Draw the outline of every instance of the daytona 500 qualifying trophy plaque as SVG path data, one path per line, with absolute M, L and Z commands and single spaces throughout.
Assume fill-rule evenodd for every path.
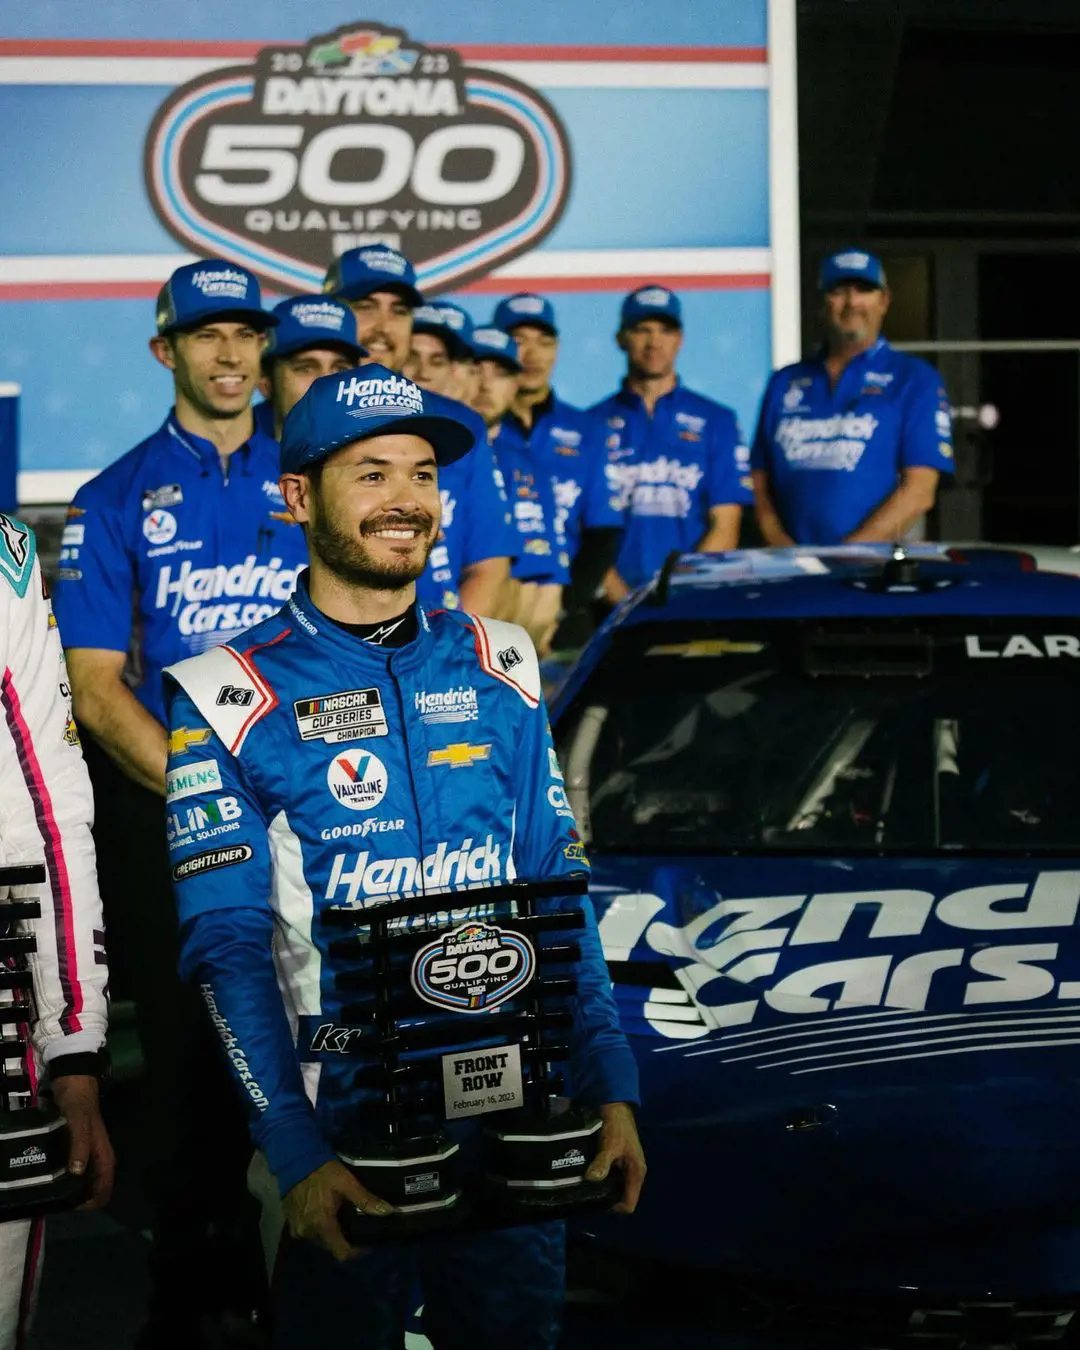
M 546 881 L 520 882 L 324 911 L 323 920 L 345 934 L 331 943 L 338 989 L 358 998 L 342 1010 L 342 1020 L 359 1028 L 333 1049 L 364 1059 L 355 1070 L 354 1085 L 368 1095 L 355 1134 L 340 1155 L 365 1187 L 395 1207 L 391 1217 L 369 1218 L 350 1208 L 341 1215 L 346 1234 L 358 1243 L 423 1235 L 461 1225 L 499 1227 L 563 1217 L 586 1208 L 608 1207 L 618 1199 L 621 1181 L 587 1182 L 584 1174 L 595 1156 L 602 1122 L 596 1112 L 571 1105 L 559 1092 L 564 1078 L 558 1067 L 569 1059 L 579 946 L 572 935 L 585 924 L 580 908 L 537 913 L 536 900 L 588 893 L 586 873 Z M 479 1157 L 464 1159 L 446 1124 L 484 1115 Z
M 31 959 L 37 943 L 26 922 L 40 917 L 40 903 L 34 899 L 0 900 L 0 1222 L 31 1217 L 76 1206 L 86 1196 L 87 1180 L 68 1173 L 69 1136 L 66 1122 L 53 1105 L 42 1102 L 33 1105 L 35 1088 L 30 1076 L 29 1025 L 34 1016 Z M 47 879 L 43 864 L 0 867 L 0 890 L 45 883 Z

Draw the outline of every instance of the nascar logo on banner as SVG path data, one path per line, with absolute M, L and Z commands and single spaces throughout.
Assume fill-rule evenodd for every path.
M 275 289 L 318 290 L 330 261 L 349 248 L 380 241 L 405 253 L 416 264 L 420 286 L 432 294 L 475 278 L 536 245 L 560 219 L 570 187 L 570 151 L 565 131 L 552 107 L 535 91 L 503 74 L 466 67 L 453 49 L 426 47 L 399 31 L 366 21 L 311 40 L 305 47 L 266 47 L 249 66 L 216 71 L 180 87 L 162 106 L 147 138 L 145 168 L 148 193 L 162 222 L 180 243 L 201 253 L 222 255 L 250 267 Z

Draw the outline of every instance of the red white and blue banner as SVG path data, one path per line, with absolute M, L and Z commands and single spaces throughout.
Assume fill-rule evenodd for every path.
M 22 500 L 59 500 L 157 426 L 169 401 L 168 379 L 146 353 L 157 290 L 173 268 L 195 256 L 220 255 L 255 269 L 270 297 L 316 290 L 332 257 L 357 243 L 383 238 L 412 257 L 426 292 L 453 295 L 482 321 L 500 295 L 527 288 L 550 294 L 557 305 L 563 345 L 556 377 L 561 396 L 585 405 L 611 392 L 622 370 L 614 335 L 620 294 L 651 280 L 680 292 L 687 324 L 681 374 L 688 384 L 733 405 L 748 424 L 771 366 L 798 355 L 798 241 L 795 123 L 794 0 L 685 0 L 667 7 L 561 0 L 521 8 L 495 0 L 404 0 L 382 14 L 349 0 L 274 0 L 243 10 L 195 0 L 178 7 L 159 0 L 42 0 L 6 15 L 0 37 L 0 170 L 0 380 L 22 384 Z

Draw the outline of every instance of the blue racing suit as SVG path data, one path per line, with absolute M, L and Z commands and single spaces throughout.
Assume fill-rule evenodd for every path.
M 545 401 L 534 407 L 532 425 L 528 428 L 511 412 L 504 417 L 499 442 L 514 443 L 515 437 L 539 465 L 547 468 L 551 478 L 554 498 L 556 535 L 564 540 L 570 562 L 577 556 L 584 530 L 589 528 L 620 529 L 623 524 L 619 493 L 608 483 L 606 471 L 605 427 L 602 420 L 561 400 L 552 392 Z
M 726 505 L 748 506 L 752 500 L 747 449 L 733 410 L 678 385 L 658 400 L 651 417 L 641 398 L 624 383 L 619 391 L 590 410 L 607 424 L 608 481 L 625 510 L 624 533 L 615 570 L 632 589 L 649 580 L 660 568 L 671 551 L 693 551 L 709 528 L 709 508 Z
M 163 667 L 226 640 L 276 612 L 289 595 L 308 557 L 303 532 L 286 510 L 278 485 L 278 446 L 273 439 L 256 429 L 250 440 L 230 456 L 224 472 L 216 446 L 182 428 L 172 412 L 160 429 L 81 488 L 69 509 L 53 601 L 64 647 L 128 651 L 137 642 L 134 693 L 159 721 L 165 721 L 160 677 Z
M 182 934 L 181 973 L 201 988 L 248 1107 L 252 1133 L 283 1193 L 354 1141 L 374 1092 L 354 1086 L 364 1056 L 345 1058 L 340 1048 L 365 1029 L 337 980 L 349 963 L 330 947 L 340 934 L 320 921 L 327 906 L 372 906 L 391 896 L 461 889 L 461 917 L 498 915 L 469 887 L 578 871 L 584 862 L 544 713 L 535 654 L 525 632 L 514 625 L 447 612 L 420 616 L 416 639 L 392 651 L 360 640 L 314 609 L 303 578 L 288 606 L 239 640 L 171 668 L 167 827 Z M 458 1339 L 445 1335 L 441 1345 L 549 1347 L 562 1291 L 559 1226 L 541 1225 L 505 1237 L 507 1261 L 491 1265 L 485 1278 L 501 1311 L 495 1318 L 487 1300 L 456 1297 L 478 1249 L 462 1238 L 447 1243 L 423 1293 L 436 1321 L 453 1299 Z M 340 1268 L 322 1251 L 292 1243 L 293 1279 L 281 1279 L 284 1325 L 302 1327 L 325 1294 L 327 1335 L 353 1318 L 387 1333 L 364 1344 L 401 1345 L 395 1300 L 418 1253 L 402 1250 Z M 637 1101 L 637 1070 L 618 1022 L 590 903 L 585 903 L 568 1092 L 586 1102 Z M 477 1121 L 452 1121 L 445 1128 L 475 1138 Z
M 513 521 L 519 536 L 518 554 L 511 566 L 511 577 L 521 582 L 564 585 L 570 580 L 569 559 L 565 539 L 556 526 L 557 518 L 554 483 L 545 463 L 536 456 L 521 435 L 503 421 L 492 443 L 497 465 L 505 482 Z
M 873 346 L 850 361 L 833 388 L 821 354 L 773 373 L 764 395 L 751 454 L 752 467 L 767 474 L 770 497 L 786 530 L 798 544 L 832 545 L 843 542 L 896 490 L 904 468 L 927 467 L 948 475 L 954 471 L 950 401 L 937 371 L 922 359 L 895 350 L 881 338 Z

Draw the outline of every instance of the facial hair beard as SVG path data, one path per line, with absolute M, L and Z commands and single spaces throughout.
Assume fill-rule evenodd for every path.
M 352 585 L 379 590 L 400 590 L 416 580 L 423 572 L 434 541 L 433 519 L 422 512 L 376 519 L 365 525 L 365 533 L 388 527 L 416 527 L 426 535 L 427 540 L 421 558 L 404 558 L 391 562 L 377 561 L 366 546 L 362 535 L 339 526 L 327 510 L 323 501 L 318 500 L 316 513 L 308 525 L 308 543 L 310 551 L 338 578 Z

